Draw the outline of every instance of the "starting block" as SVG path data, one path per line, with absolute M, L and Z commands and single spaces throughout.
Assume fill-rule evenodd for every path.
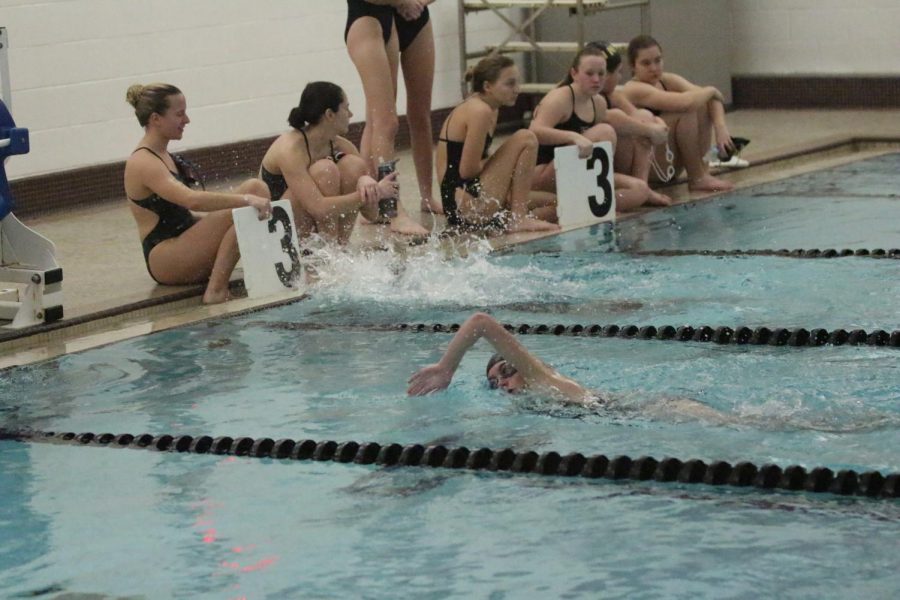
M 12 322 L 5 327 L 18 328 L 56 321 L 63 317 L 62 295 L 61 286 L 63 274 L 55 258 L 55 246 L 51 241 L 24 225 L 12 213 L 12 198 L 5 170 L 5 160 L 11 155 L 26 154 L 29 150 L 28 129 L 17 128 L 5 103 L 0 101 L 0 178 L 0 289 L 0 319 Z M 13 283 L 15 287 L 6 287 L 6 283 Z
M 560 225 L 564 230 L 607 222 L 615 222 L 616 206 L 613 165 L 613 150 L 610 142 L 599 142 L 594 144 L 592 154 L 586 158 L 579 158 L 577 146 L 560 146 L 555 148 L 554 166 L 556 171 L 557 199 L 557 212 Z

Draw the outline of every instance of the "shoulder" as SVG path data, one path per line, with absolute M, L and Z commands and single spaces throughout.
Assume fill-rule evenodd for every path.
M 358 148 L 349 140 L 341 136 L 336 136 L 334 142 L 334 146 L 342 151 L 346 153 L 358 154 L 359 152 Z

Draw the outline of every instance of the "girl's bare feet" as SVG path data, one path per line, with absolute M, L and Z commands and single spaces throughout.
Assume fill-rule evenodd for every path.
M 551 223 L 531 217 L 524 217 L 520 219 L 513 219 L 507 230 L 510 233 L 530 231 L 556 231 L 560 230 L 560 226 L 557 224 Z
M 205 305 L 219 304 L 230 300 L 229 288 L 227 286 L 222 289 L 215 289 L 208 286 L 205 291 L 201 302 Z
M 420 224 L 413 220 L 403 209 L 399 209 L 397 216 L 392 218 L 390 222 L 390 231 L 401 235 L 414 236 L 429 236 L 429 231 Z
M 651 190 L 649 196 L 647 203 L 648 205 L 657 206 L 670 206 L 672 203 L 672 199 L 668 196 Z
M 716 192 L 729 191 L 734 189 L 734 185 L 730 182 L 716 178 L 709 174 L 708 174 L 690 182 L 689 183 L 689 189 L 692 191 L 703 191 Z
M 444 214 L 443 207 L 441 201 L 433 198 L 424 198 L 424 196 L 421 200 L 420 210 L 424 213 L 427 212 L 440 215 Z

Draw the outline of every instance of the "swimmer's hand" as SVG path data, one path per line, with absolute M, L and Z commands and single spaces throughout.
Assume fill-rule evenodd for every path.
M 736 147 L 726 126 L 716 126 L 715 131 L 716 145 L 720 159 L 727 160 L 737 151 Z
M 427 0 L 400 0 L 394 4 L 396 10 L 404 20 L 413 21 L 419 18 L 424 9 L 430 2 Z
M 257 210 L 259 220 L 266 220 L 270 218 L 272 214 L 271 200 L 270 199 L 250 194 L 245 194 L 243 198 L 247 205 L 251 206 Z
M 409 385 L 407 392 L 409 396 L 419 396 L 424 395 L 447 388 L 452 380 L 454 372 L 444 367 L 439 363 L 424 367 L 411 376 L 408 381 Z

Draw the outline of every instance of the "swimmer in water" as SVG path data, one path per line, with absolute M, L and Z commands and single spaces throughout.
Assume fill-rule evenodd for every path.
M 489 384 L 492 388 L 500 388 L 509 393 L 515 393 L 527 390 L 546 394 L 564 403 L 584 405 L 597 403 L 596 394 L 586 389 L 573 380 L 562 375 L 531 353 L 521 342 L 490 315 L 480 312 L 470 316 L 459 329 L 439 362 L 422 368 L 409 379 L 408 395 L 423 395 L 447 388 L 464 355 L 482 336 L 498 351 L 487 364 L 486 373 Z
M 614 406 L 616 402 L 613 398 L 586 388 L 570 378 L 561 374 L 535 356 L 494 318 L 487 314 L 479 312 L 469 317 L 457 332 L 439 362 L 422 368 L 410 377 L 407 395 L 420 396 L 447 388 L 465 353 L 483 336 L 497 351 L 486 364 L 486 376 L 491 389 L 499 388 L 510 394 L 529 392 L 545 396 L 563 404 L 593 408 Z M 668 398 L 643 407 L 642 414 L 651 418 L 686 418 L 690 420 L 699 420 L 718 425 L 734 424 L 738 419 L 690 398 Z

